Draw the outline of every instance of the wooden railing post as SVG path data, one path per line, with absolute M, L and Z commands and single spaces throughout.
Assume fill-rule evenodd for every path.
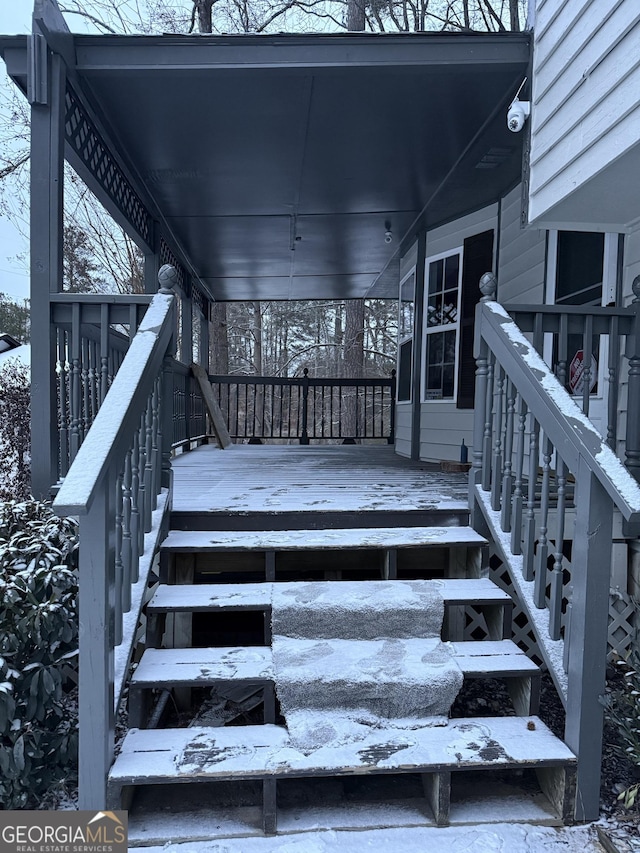
M 309 445 L 308 426 L 308 405 L 309 387 L 308 368 L 304 368 L 302 383 L 302 428 L 300 440 L 300 445 Z
M 173 332 L 172 339 L 164 358 L 160 383 L 159 418 L 159 427 L 158 442 L 162 458 L 161 467 L 160 484 L 162 488 L 170 489 L 172 478 L 171 458 L 172 454 L 173 434 L 174 376 L 172 362 L 177 340 L 175 300 L 174 307 Z M 165 264 L 158 273 L 159 293 L 172 294 L 178 282 L 178 275 L 176 269 L 169 264 Z
M 480 485 L 483 481 L 483 473 L 490 460 L 485 458 L 486 453 L 490 453 L 490 434 L 488 445 L 486 432 L 487 406 L 492 404 L 487 402 L 490 397 L 489 379 L 490 375 L 489 350 L 480 333 L 478 318 L 482 303 L 493 301 L 497 290 L 497 279 L 493 273 L 485 273 L 480 280 L 480 288 L 482 295 L 476 316 L 476 337 L 474 347 L 474 352 L 476 360 L 476 376 L 474 426 L 474 432 L 472 456 L 472 467 L 470 473 L 470 485 Z
M 99 489 L 89 511 L 80 521 L 79 575 L 79 809 L 104 810 L 107 799 L 106 782 L 112 759 L 115 726 L 114 713 L 114 672 L 112 608 L 115 602 L 114 579 L 114 552 L 110 544 L 110 532 L 113 528 L 115 513 L 112 503 L 115 499 L 115 478 L 110 470 L 105 477 L 106 488 Z
M 640 275 L 634 279 L 632 286 L 634 297 L 631 308 L 635 315 L 634 322 L 634 333 L 629 337 L 627 353 L 629 357 L 627 423 L 626 431 L 625 464 L 629 471 L 635 479 L 640 481 L 640 431 L 638 427 L 640 420 Z
M 603 715 L 602 697 L 604 693 L 607 646 L 613 506 L 611 499 L 581 456 L 576 474 L 576 506 L 577 510 L 572 559 L 572 602 L 568 664 L 568 683 L 565 740 L 578 757 L 575 816 L 577 820 L 596 820 L 599 814 L 599 800 Z
M 393 445 L 395 444 L 395 428 L 396 406 L 397 381 L 395 368 L 391 373 L 390 402 L 390 433 L 387 440 L 388 444 Z

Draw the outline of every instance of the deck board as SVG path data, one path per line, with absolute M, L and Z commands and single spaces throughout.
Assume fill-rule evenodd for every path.
M 408 731 L 399 730 L 374 733 L 361 741 L 319 748 L 306 755 L 292 745 L 286 729 L 271 725 L 215 728 L 164 729 L 160 739 L 157 730 L 130 730 L 122 745 L 122 750 L 110 772 L 110 782 L 118 784 L 151 784 L 237 778 L 241 779 L 319 775 L 348 775 L 362 773 L 408 772 L 513 767 L 567 765 L 575 763 L 575 757 L 562 741 L 558 740 L 538 718 L 503 717 L 450 720 L 447 725 Z
M 233 445 L 223 451 L 211 445 L 205 445 L 173 459 L 174 482 L 173 513 L 249 513 L 374 512 L 450 511 L 461 512 L 468 510 L 468 480 L 465 474 L 444 473 L 427 463 L 410 461 L 395 454 L 392 447 L 372 445 L 323 445 L 311 446 Z
M 273 583 L 260 583 L 230 584 L 159 585 L 148 607 L 148 612 L 169 612 L 186 611 L 197 612 L 243 610 L 271 610 Z M 447 605 L 474 605 L 491 604 L 508 605 L 512 603 L 509 595 L 486 578 L 474 579 L 440 579 L 432 581 L 368 581 L 364 582 L 336 581 L 315 582 L 327 584 L 340 584 L 339 589 L 346 597 L 357 594 L 363 583 L 370 585 L 392 583 L 398 585 L 404 584 L 413 585 L 423 583 L 436 585 Z M 282 582 L 277 584 L 280 591 L 304 582 Z
M 132 678 L 132 687 L 163 687 L 178 684 L 206 685 L 221 682 L 249 682 L 257 684 L 271 683 L 274 679 L 272 652 L 269 647 L 234 647 L 224 648 L 153 649 L 146 650 Z M 465 675 L 477 677 L 506 677 L 538 674 L 538 667 L 511 640 L 450 643 L 454 659 Z M 421 640 L 403 641 L 407 649 L 415 648 L 421 653 Z

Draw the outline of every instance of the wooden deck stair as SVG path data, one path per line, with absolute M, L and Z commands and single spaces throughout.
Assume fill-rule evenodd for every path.
M 110 807 L 130 806 L 135 791 L 148 786 L 239 781 L 261 784 L 261 822 L 248 831 L 278 832 L 278 792 L 287 779 L 347 778 L 416 773 L 421 780 L 427 813 L 438 826 L 450 823 L 452 791 L 463 771 L 484 771 L 491 777 L 505 770 L 535 770 L 551 811 L 561 820 L 569 818 L 575 758 L 538 718 L 540 671 L 511 640 L 511 598 L 481 574 L 486 557 L 486 541 L 458 518 L 452 527 L 450 507 L 441 527 L 430 521 L 425 526 L 317 528 L 300 520 L 292 529 L 257 529 L 254 517 L 248 530 L 204 530 L 202 513 L 195 520 L 196 530 L 173 529 L 165 540 L 161 560 L 161 581 L 147 607 L 147 647 L 129 684 L 130 727 L 109 776 Z M 417 578 L 436 579 L 446 607 L 441 639 L 447 641 L 466 681 L 491 678 L 502 679 L 511 698 L 510 716 L 451 718 L 446 725 L 416 730 L 373 731 L 362 742 L 302 751 L 294 746 L 278 712 L 271 645 L 271 605 L 273 589 L 302 589 L 306 582 L 335 584 L 347 596 L 356 596 L 361 585 L 409 581 Z M 249 725 L 213 726 L 191 725 L 185 728 L 147 729 L 154 691 L 172 691 L 183 703 L 193 689 L 202 687 L 256 694 L 262 714 Z M 206 630 L 222 617 L 231 618 L 242 634 L 243 620 L 253 619 L 254 635 L 249 644 L 207 643 L 192 647 L 192 619 L 198 615 Z M 469 611 L 480 615 L 487 630 L 484 640 L 474 641 L 464 634 Z M 420 654 L 420 641 L 409 637 L 400 641 L 406 654 Z M 179 525 L 186 527 L 186 514 L 180 514 Z

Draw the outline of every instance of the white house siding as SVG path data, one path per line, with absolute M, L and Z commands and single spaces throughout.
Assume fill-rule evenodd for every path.
M 434 401 L 421 403 L 420 433 L 420 458 L 429 461 L 448 460 L 458 461 L 460 457 L 460 449 L 463 438 L 471 453 L 473 425 L 473 410 L 457 410 L 454 400 L 449 401 Z M 492 228 L 497 231 L 498 219 L 498 205 L 494 204 L 488 207 L 470 214 L 427 233 L 426 254 L 427 258 L 461 247 L 464 239 Z M 494 239 L 494 253 L 497 243 Z
M 549 228 L 614 231 L 629 230 L 639 218 L 636 181 L 632 179 L 640 167 L 640 5 L 637 0 L 537 0 L 535 17 L 531 125 L 530 188 L 528 211 L 529 221 Z
M 395 450 L 397 454 L 405 457 L 410 458 L 411 454 L 411 436 L 412 404 L 408 402 L 404 402 L 396 404 L 395 439 Z
M 522 186 L 519 185 L 503 199 L 501 206 L 498 269 L 498 300 L 504 304 L 540 304 L 544 303 L 546 252 L 546 231 L 530 227 L 525 229 L 521 228 Z

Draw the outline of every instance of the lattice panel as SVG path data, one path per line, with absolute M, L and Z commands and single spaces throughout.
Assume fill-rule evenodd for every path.
M 620 590 L 612 590 L 610 598 L 609 613 L 608 642 L 608 649 L 609 657 L 615 654 L 625 657 L 634 644 L 637 648 L 638 640 L 638 630 L 635 621 L 635 615 L 638 611 L 638 606 L 631 596 Z
M 151 218 L 146 208 L 122 170 L 114 159 L 84 107 L 69 84 L 67 84 L 66 97 L 65 132 L 67 142 L 78 155 L 88 170 L 145 242 L 149 246 L 151 230 Z
M 633 646 L 638 647 L 638 627 L 636 623 L 637 604 L 631 596 L 620 590 L 612 590 L 609 604 L 608 657 L 615 655 L 626 656 Z M 513 621 L 513 640 L 539 665 L 543 661 L 526 613 L 519 605 L 516 591 L 511 583 L 508 571 L 497 555 L 493 553 L 490 560 L 490 578 L 510 595 L 514 602 Z M 563 588 L 563 629 L 570 581 L 570 573 L 565 568 Z M 469 620 L 469 628 L 472 630 L 477 627 L 474 620 Z M 465 639 L 473 639 L 472 635 L 466 636 L 470 631 L 465 630 Z
M 508 593 L 514 602 L 512 621 L 512 637 L 514 641 L 538 666 L 543 665 L 543 659 L 533 631 L 530 626 L 526 611 L 520 605 L 518 595 L 512 583 L 507 569 L 496 554 L 492 554 L 489 563 L 489 575 L 492 581 Z

